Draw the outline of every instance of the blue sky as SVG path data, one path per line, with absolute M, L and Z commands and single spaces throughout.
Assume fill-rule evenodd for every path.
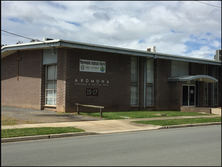
M 200 58 L 213 59 L 216 50 L 221 48 L 221 8 L 211 6 L 193 1 L 103 1 L 1 1 L 1 28 L 3 30 L 27 37 L 41 40 L 45 37 L 55 39 L 60 39 L 112 46 L 143 50 L 145 51 L 147 47 L 156 46 L 156 51 L 162 53 Z M 30 40 L 5 33 L 1 30 L 1 43 L 9 45 L 20 41 L 27 44 Z M 221 7 L 220 1 L 204 1 L 207 3 Z

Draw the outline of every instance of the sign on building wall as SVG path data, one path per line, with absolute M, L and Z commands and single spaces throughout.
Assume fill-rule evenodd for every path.
M 79 70 L 83 72 L 95 72 L 102 73 L 106 73 L 106 62 L 104 61 L 98 61 L 90 60 L 80 59 L 79 64 Z
M 98 89 L 92 88 L 87 88 L 86 91 L 86 95 L 89 96 L 98 96 Z

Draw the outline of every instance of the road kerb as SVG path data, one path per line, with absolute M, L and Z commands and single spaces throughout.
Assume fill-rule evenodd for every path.
M 43 139 L 49 139 L 56 138 L 69 137 L 80 136 L 95 135 L 104 134 L 121 133 L 128 132 L 145 131 L 151 130 L 166 129 L 178 128 L 189 127 L 201 126 L 216 125 L 221 125 L 221 122 L 210 122 L 212 123 L 207 123 L 189 124 L 178 125 L 164 126 L 157 126 L 150 128 L 133 129 L 119 130 L 110 131 L 92 132 L 85 132 L 69 133 L 53 134 L 45 135 L 27 136 L 19 137 L 5 138 L 1 138 L 1 143 L 13 142 L 22 141 L 34 140 Z
M 132 132 L 141 131 L 156 130 L 162 127 L 163 126 L 155 126 L 147 128 L 133 129 L 129 129 L 119 130 L 107 131 L 103 131 L 97 133 L 99 134 L 108 134 L 117 133 Z
M 158 129 L 170 129 L 175 128 L 190 127 L 202 126 L 215 125 L 221 125 L 221 122 L 211 122 L 209 123 L 205 123 L 191 124 L 187 124 L 175 125 L 163 126 L 160 128 Z
M 78 132 L 76 133 L 69 133 L 53 134 L 44 135 L 28 136 L 17 137 L 5 138 L 1 138 L 1 143 L 15 142 L 20 141 L 36 140 L 41 139 L 48 139 L 55 138 L 70 137 L 79 136 L 94 135 L 98 134 L 99 133 L 91 132 Z

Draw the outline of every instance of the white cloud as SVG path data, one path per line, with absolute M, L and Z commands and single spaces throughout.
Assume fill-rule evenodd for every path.
M 205 58 L 211 58 L 216 49 L 221 49 L 221 9 L 193 1 L 104 1 L 50 1 L 2 1 L 1 11 L 2 29 L 11 32 L 28 37 L 41 39 L 45 37 L 77 41 L 121 47 L 144 50 L 149 46 L 157 46 L 157 52 L 172 54 Z M 19 40 L 29 43 L 29 40 L 7 34 L 2 31 L 2 44 L 14 44 Z M 197 43 L 201 47 L 188 46 L 184 43 L 191 41 Z M 9 18 L 16 18 L 24 21 L 23 23 L 10 21 Z M 220 2 L 214 1 L 207 2 L 214 5 L 220 6 Z M 143 39 L 143 43 L 138 42 Z

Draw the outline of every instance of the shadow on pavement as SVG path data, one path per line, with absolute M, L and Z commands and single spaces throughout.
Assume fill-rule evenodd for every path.
M 1 106 L 1 115 L 4 116 L 11 117 L 22 120 L 26 121 L 30 121 L 38 123 L 49 123 L 64 122 L 68 122 L 87 121 L 94 121 L 103 120 L 102 118 L 98 118 L 87 116 L 80 115 L 76 115 L 76 113 L 69 113 L 71 114 L 65 113 L 58 113 L 54 111 L 41 110 L 29 109 L 20 108 L 4 106 Z

